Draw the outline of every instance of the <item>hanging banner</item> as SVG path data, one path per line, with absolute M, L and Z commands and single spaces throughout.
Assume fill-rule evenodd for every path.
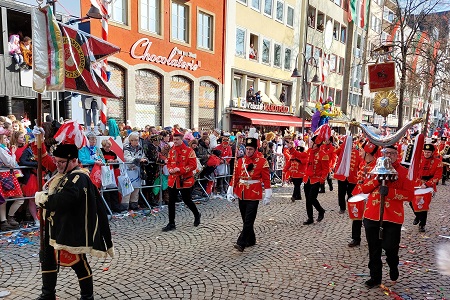
M 382 63 L 370 65 L 368 66 L 369 82 L 369 88 L 370 92 L 384 91 L 389 90 L 393 90 L 396 88 L 395 71 L 395 62 L 388 62 L 386 63 Z

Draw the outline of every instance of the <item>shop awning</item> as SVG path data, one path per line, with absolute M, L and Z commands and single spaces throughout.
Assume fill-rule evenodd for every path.
M 252 124 L 257 125 L 275 126 L 298 127 L 302 127 L 302 119 L 298 117 L 287 115 L 269 114 L 263 113 L 235 111 L 232 111 L 233 114 L 246 118 L 250 120 Z M 305 120 L 305 127 L 310 127 L 310 122 Z

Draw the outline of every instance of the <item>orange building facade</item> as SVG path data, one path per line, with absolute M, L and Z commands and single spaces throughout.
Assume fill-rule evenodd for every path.
M 141 127 L 148 125 L 172 126 L 177 123 L 183 128 L 194 128 L 205 129 L 217 127 L 221 121 L 223 80 L 224 68 L 223 58 L 224 44 L 224 28 L 225 0 L 213 1 L 191 0 L 114 0 L 110 6 L 110 17 L 108 21 L 108 34 L 107 41 L 120 47 L 121 52 L 108 59 L 108 69 L 111 73 L 108 85 L 121 99 L 108 99 L 107 110 L 108 118 L 114 118 L 119 122 L 130 121 L 133 126 Z M 98 20 L 90 20 L 90 32 L 95 36 L 102 37 L 102 22 Z M 81 14 L 85 16 L 91 5 L 91 0 L 81 0 Z

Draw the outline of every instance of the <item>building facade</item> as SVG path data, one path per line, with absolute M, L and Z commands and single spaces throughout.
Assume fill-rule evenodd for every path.
M 108 99 L 107 108 L 107 116 L 121 122 L 128 120 L 133 126 L 157 125 L 170 126 L 177 124 L 184 128 L 208 129 L 217 127 L 221 120 L 223 83 L 224 29 L 224 1 L 178 0 L 115 0 L 110 8 L 110 18 L 108 24 L 108 41 L 120 47 L 121 51 L 108 60 L 108 67 L 112 75 L 108 84 L 120 99 Z M 96 36 L 102 36 L 102 26 L 100 21 L 92 20 L 91 25 L 91 33 Z M 90 0 L 81 0 L 82 16 L 87 12 L 91 4 Z

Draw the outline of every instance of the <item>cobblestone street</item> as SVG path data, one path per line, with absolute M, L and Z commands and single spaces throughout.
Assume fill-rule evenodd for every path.
M 396 285 L 391 284 L 386 263 L 383 272 L 383 282 L 388 289 L 374 288 L 370 290 L 363 285 L 368 278 L 368 250 L 364 235 L 360 247 L 350 248 L 346 245 L 350 241 L 351 223 L 347 214 L 340 214 L 337 202 L 337 185 L 335 181 L 335 191 L 319 194 L 319 200 L 326 210 L 323 222 L 307 226 L 301 225 L 306 219 L 304 200 L 292 203 L 290 199 L 292 187 L 276 188 L 270 206 L 260 206 L 256 223 L 257 244 L 241 253 L 234 250 L 233 246 L 241 227 L 241 221 L 237 205 L 220 199 L 214 199 L 198 204 L 202 216 L 201 225 L 196 229 L 192 224 L 194 219 L 188 208 L 178 207 L 175 231 L 164 233 L 160 230 L 167 222 L 166 211 L 147 216 L 140 215 L 115 218 L 110 222 L 115 243 L 116 257 L 105 261 L 90 259 L 94 275 L 95 299 L 390 299 L 397 293 L 403 299 L 450 299 L 450 278 L 440 275 L 435 269 L 435 248 L 437 244 L 450 241 L 438 235 L 449 235 L 450 187 L 438 185 L 438 195 L 433 199 L 425 234 L 419 233 L 417 227 L 412 225 L 413 214 L 409 206 L 405 208 L 406 215 L 400 250 L 400 278 Z M 26 244 L 21 247 L 12 243 L 8 244 L 3 235 L 0 241 L 0 291 L 6 289 L 12 293 L 4 299 L 35 299 L 40 293 L 41 278 L 38 259 L 39 237 L 33 237 L 34 245 Z M 58 278 L 57 293 L 60 299 L 77 299 L 79 288 L 75 273 L 69 268 L 62 268 Z

